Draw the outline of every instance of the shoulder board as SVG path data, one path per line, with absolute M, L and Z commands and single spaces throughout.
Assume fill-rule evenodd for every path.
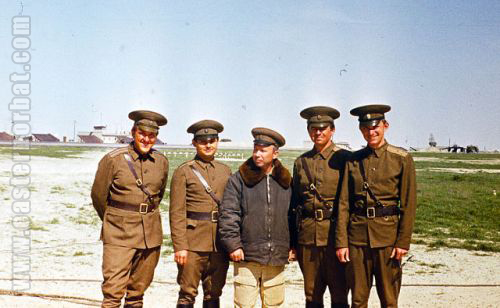
M 408 155 L 408 152 L 405 150 L 399 147 L 391 146 L 393 145 L 388 145 L 387 150 L 389 152 L 400 155 L 400 156 L 405 157 Z
M 161 152 L 155 149 L 152 149 L 151 153 L 154 155 L 155 154 L 166 158 L 166 156 Z
M 216 164 L 229 168 L 229 166 L 224 163 L 217 160 L 213 160 L 214 164 Z
M 123 147 L 115 149 L 108 153 L 108 156 L 111 157 L 111 158 L 121 154 L 127 153 L 128 151 L 128 147 Z
M 186 161 L 179 165 L 178 168 L 180 168 L 184 166 L 190 166 L 194 164 L 196 162 L 193 160 L 190 160 Z

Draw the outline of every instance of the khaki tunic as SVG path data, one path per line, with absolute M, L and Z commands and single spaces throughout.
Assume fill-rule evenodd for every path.
M 201 252 L 210 252 L 218 250 L 216 240 L 217 223 L 209 221 L 188 219 L 186 216 L 186 211 L 199 212 L 210 212 L 217 209 L 217 204 L 207 192 L 198 178 L 191 169 L 192 166 L 197 169 L 207 182 L 217 197 L 222 200 L 224 189 L 231 172 L 230 168 L 226 165 L 217 161 L 205 162 L 197 156 L 194 159 L 184 163 L 175 170 L 171 181 L 170 200 L 170 220 L 171 236 L 173 243 L 174 251 L 187 250 Z
M 313 182 L 323 199 L 328 200 L 330 206 L 337 207 L 336 197 L 338 196 L 344 166 L 350 152 L 339 148 L 332 144 L 321 152 L 317 152 L 314 148 L 297 158 L 294 165 L 292 207 L 296 209 L 300 204 L 303 208 L 303 212 L 312 213 L 317 209 L 325 209 L 325 205 L 319 201 L 315 193 L 308 188 L 310 184 L 302 164 L 301 157 L 303 157 L 309 168 Z M 312 217 L 302 217 L 298 220 L 297 233 L 297 243 L 303 245 L 326 246 L 330 243 L 334 244 L 334 239 L 333 235 L 334 229 L 330 227 L 331 223 L 331 219 L 326 219 L 319 221 Z M 292 246 L 296 246 L 294 239 L 292 234 Z
M 414 223 L 416 210 L 416 177 L 414 163 L 411 155 L 404 150 L 387 143 L 376 151 L 367 147 L 353 154 L 353 159 L 346 164 L 345 176 L 343 180 L 339 204 L 339 210 L 336 234 L 336 244 L 338 248 L 348 247 L 348 244 L 376 248 L 392 246 L 409 250 Z M 371 199 L 367 191 L 363 189 L 363 180 L 359 166 L 359 159 L 363 162 L 368 183 L 374 194 L 383 205 L 399 205 L 401 212 L 400 216 L 376 217 L 372 219 L 351 213 L 354 208 L 366 208 L 365 201 L 370 206 L 375 206 L 375 201 Z
M 93 205 L 103 223 L 101 233 L 101 239 L 103 243 L 132 248 L 142 249 L 160 246 L 162 242 L 162 227 L 159 209 L 146 214 L 124 210 L 108 206 L 109 200 L 139 205 L 147 200 L 146 194 L 137 186 L 135 178 L 128 166 L 124 154 L 128 153 L 132 157 L 132 162 L 137 174 L 151 194 L 155 195 L 154 203 L 158 206 L 163 196 L 167 182 L 169 162 L 167 158 L 159 152 L 154 150 L 142 157 L 136 152 L 132 144 L 127 147 L 118 148 L 105 155 L 99 163 L 91 193 Z

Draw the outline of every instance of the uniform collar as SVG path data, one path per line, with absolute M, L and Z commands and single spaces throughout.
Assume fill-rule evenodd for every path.
M 320 152 L 319 153 L 313 145 L 313 150 L 314 156 L 318 155 L 322 157 L 323 159 L 327 159 L 331 154 L 332 153 L 334 152 L 335 144 L 332 142 L 331 144 Z
M 200 167 L 205 168 L 209 165 L 213 167 L 214 167 L 214 163 L 213 165 L 214 160 L 207 162 L 202 159 L 197 155 L 196 154 L 194 159 L 195 161 Z
M 372 153 L 377 157 L 379 157 L 386 151 L 389 144 L 388 144 L 387 140 L 384 139 L 385 141 L 384 145 L 379 148 L 374 150 L 370 148 L 367 145 L 367 147 L 370 151 L 370 153 Z
M 135 161 L 140 158 L 147 159 L 154 161 L 154 157 L 152 155 L 153 149 L 150 150 L 147 154 L 143 155 L 138 152 L 135 148 L 134 146 L 134 142 L 131 142 L 128 147 L 128 150 L 129 154 L 132 158 Z

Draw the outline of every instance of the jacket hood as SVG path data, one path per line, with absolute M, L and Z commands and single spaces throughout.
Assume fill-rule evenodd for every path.
M 245 184 L 250 187 L 254 186 L 262 180 L 266 175 L 260 168 L 256 166 L 252 158 L 250 158 L 239 167 L 239 171 Z M 273 163 L 274 165 L 271 175 L 284 189 L 289 189 L 291 182 L 291 175 L 289 171 L 284 167 L 278 159 L 275 159 Z

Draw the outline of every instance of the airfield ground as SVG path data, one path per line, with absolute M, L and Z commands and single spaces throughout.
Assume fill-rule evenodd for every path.
M 500 215 L 500 154 L 471 154 L 413 153 L 417 168 L 419 202 L 414 240 L 410 254 L 412 258 L 405 263 L 400 307 L 497 307 L 500 302 Z M 11 237 L 18 234 L 12 226 L 10 172 L 12 164 L 10 147 L 0 147 L 0 197 L 4 205 L 0 219 L 0 231 L 4 245 L 0 252 L 0 307 L 73 307 L 98 306 L 100 298 L 102 244 L 98 241 L 100 222 L 92 207 L 89 195 L 98 160 L 110 149 L 48 147 L 31 149 L 31 223 L 30 227 L 31 247 L 29 254 L 31 262 L 31 287 L 28 291 L 32 296 L 9 296 L 12 285 L 12 256 Z M 154 282 L 146 294 L 145 307 L 174 307 L 178 290 L 175 280 L 177 270 L 173 261 L 168 222 L 168 190 L 161 207 L 163 212 L 164 240 L 161 259 L 156 271 Z M 286 303 L 288 307 L 302 307 L 304 302 L 301 273 L 296 262 L 287 267 L 287 284 Z M 230 150 L 222 149 L 219 156 L 235 170 L 251 153 L 247 150 Z M 183 161 L 192 157 L 193 149 L 164 149 L 171 162 L 171 172 Z M 222 299 L 222 307 L 232 307 L 232 269 L 230 272 Z M 282 151 L 281 158 L 289 168 L 300 151 Z M 379 306 L 374 288 L 370 300 L 370 306 Z M 202 307 L 199 298 L 196 307 Z

